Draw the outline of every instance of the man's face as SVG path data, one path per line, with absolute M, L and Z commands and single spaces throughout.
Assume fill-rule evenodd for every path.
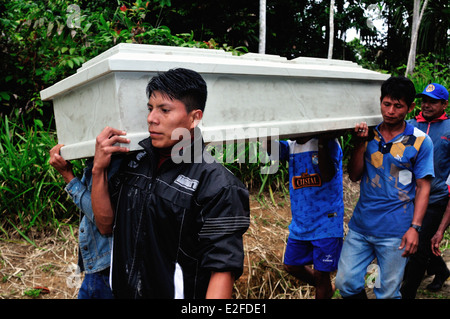
M 194 110 L 189 113 L 186 110 L 185 104 L 179 100 L 174 99 L 172 100 L 159 92 L 153 92 L 149 99 L 148 104 L 149 113 L 147 119 L 150 134 L 153 146 L 159 148 L 167 148 L 176 144 L 180 140 L 178 139 L 172 140 L 172 132 L 178 128 L 183 128 L 192 131 L 201 118 L 202 112 L 201 110 Z
M 409 108 L 403 99 L 398 100 L 394 99 L 389 96 L 385 96 L 381 101 L 381 113 L 385 124 L 393 126 L 397 125 L 403 122 L 408 112 L 412 111 L 415 105 L 413 102 Z
M 431 121 L 434 119 L 438 118 L 443 114 L 445 110 L 448 105 L 448 101 L 444 101 L 435 99 L 427 96 L 423 96 L 422 99 L 421 106 L 422 114 L 425 119 L 429 121 Z

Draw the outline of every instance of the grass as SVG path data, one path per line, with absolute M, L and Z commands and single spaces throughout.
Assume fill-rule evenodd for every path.
M 68 223 L 72 218 L 72 205 L 64 191 L 64 185 L 59 175 L 50 165 L 48 156 L 50 148 L 57 143 L 55 134 L 50 127 L 44 127 L 43 122 L 35 118 L 32 125 L 26 125 L 24 119 L 19 117 L 13 120 L 6 117 L 1 119 L 0 126 L 0 230 L 8 239 L 8 232 L 14 230 L 29 242 L 33 244 L 33 240 L 28 236 L 31 229 L 39 231 L 47 227 L 58 229 L 61 224 Z
M 251 220 L 250 227 L 244 236 L 244 250 L 245 254 L 244 267 L 244 272 L 240 279 L 235 284 L 233 297 L 237 299 L 308 299 L 314 297 L 314 292 L 312 287 L 299 281 L 295 278 L 284 271 L 283 266 L 283 259 L 287 238 L 289 233 L 288 226 L 290 222 L 291 215 L 289 202 L 289 198 L 280 192 L 276 192 L 273 196 L 275 203 L 274 205 L 268 192 L 264 192 L 261 197 L 255 189 L 251 197 Z
M 234 144 L 224 145 L 208 145 L 207 149 L 218 161 L 222 163 L 239 179 L 245 184 L 248 189 L 253 190 L 258 190 L 258 197 L 261 201 L 263 199 L 262 195 L 265 190 L 269 192 L 271 201 L 275 204 L 275 200 L 273 196 L 273 191 L 279 191 L 285 194 L 289 193 L 287 185 L 288 175 L 288 166 L 280 164 L 275 174 L 265 174 L 261 172 L 262 168 L 267 167 L 273 163 L 269 161 L 266 151 L 262 151 L 261 142 L 239 142 Z
M 36 244 L 39 248 L 29 244 L 22 240 L 19 234 L 11 234 L 11 240 L 7 240 L 0 241 L 0 299 L 75 299 L 77 295 L 77 288 L 68 286 L 67 281 L 74 276 L 73 267 L 77 261 L 78 254 L 77 247 L 77 240 L 69 226 L 63 226 L 56 232 L 42 232 L 34 238 Z

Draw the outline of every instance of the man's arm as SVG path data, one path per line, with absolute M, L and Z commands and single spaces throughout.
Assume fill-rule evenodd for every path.
M 91 201 L 97 227 L 102 235 L 107 235 L 112 233 L 112 227 L 114 218 L 114 214 L 111 203 L 109 195 L 107 176 L 106 170 L 97 169 L 93 169 L 92 174 L 92 182 Z
M 232 291 L 234 282 L 234 275 L 230 272 L 212 272 L 209 284 L 206 295 L 206 299 L 230 299 L 232 295 Z
M 365 144 L 369 134 L 367 123 L 363 122 L 355 125 L 355 129 L 356 137 L 356 144 L 351 154 L 348 166 L 348 171 L 349 177 L 351 181 L 355 182 L 359 181 L 362 177 L 364 169 L 364 162 Z
M 323 182 L 327 182 L 331 181 L 336 173 L 335 165 L 330 151 L 329 146 L 330 139 L 323 137 L 318 137 L 318 146 L 319 170 L 322 177 Z
M 436 256 L 440 256 L 442 254 L 441 253 L 439 249 L 440 242 L 442 241 L 444 233 L 449 225 L 450 225 L 450 200 L 449 200 L 444 214 L 438 229 L 433 237 L 432 236 L 431 243 L 431 247 L 432 251 Z
M 104 235 L 112 233 L 112 229 L 114 218 L 114 213 L 109 195 L 107 169 L 111 161 L 111 157 L 113 153 L 120 152 L 124 153 L 128 152 L 128 148 L 113 145 L 117 143 L 129 143 L 129 140 L 119 136 L 127 133 L 107 126 L 99 135 L 96 140 L 95 153 L 92 174 L 92 182 L 91 201 L 97 227 L 100 233 Z
M 424 177 L 426 178 L 417 179 L 416 184 L 416 192 L 414 204 L 414 213 L 413 217 L 412 224 L 420 226 L 422 225 L 422 221 L 425 215 L 428 204 L 430 189 L 431 181 L 430 177 Z M 399 249 L 406 248 L 402 255 L 404 257 L 414 254 L 417 250 L 419 239 L 419 234 L 417 230 L 410 227 L 403 237 Z
M 330 148 L 330 145 L 334 145 L 331 143 L 337 143 L 338 145 L 337 139 L 344 134 L 348 130 L 340 130 L 338 131 L 333 131 L 326 133 L 319 134 L 317 137 L 318 139 L 318 147 L 319 169 L 320 173 L 324 182 L 328 182 L 332 180 L 337 172 L 336 163 Z
M 65 145 L 61 144 L 57 144 L 57 145 L 53 147 L 50 151 L 50 157 L 49 164 L 53 166 L 62 176 L 66 184 L 68 184 L 75 176 L 72 169 L 72 164 L 64 159 L 60 154 L 60 149 Z

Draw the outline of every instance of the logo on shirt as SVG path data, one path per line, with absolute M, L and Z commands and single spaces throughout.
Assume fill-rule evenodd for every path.
M 323 259 L 322 258 L 322 262 L 331 263 L 333 263 L 334 259 L 333 261 L 333 256 L 329 254 L 324 256 L 326 257 Z
M 319 174 L 315 173 L 316 174 L 308 174 L 308 173 L 307 169 L 306 172 L 301 174 L 300 176 L 294 176 L 292 179 L 292 185 L 294 189 L 300 189 L 306 187 L 320 187 L 322 184 L 321 178 Z
M 195 191 L 199 183 L 199 181 L 194 179 L 191 179 L 183 175 L 179 175 L 176 179 L 174 183 L 182 187 L 192 191 Z
M 313 154 L 311 160 L 312 158 L 312 162 L 314 165 L 318 165 L 319 163 L 319 161 L 318 154 L 314 153 L 316 154 Z

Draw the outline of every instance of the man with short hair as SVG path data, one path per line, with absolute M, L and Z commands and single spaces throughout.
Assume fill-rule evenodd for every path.
M 97 138 L 93 169 L 92 204 L 98 228 L 103 233 L 114 232 L 114 242 L 112 256 L 112 289 L 116 298 L 231 298 L 234 281 L 242 274 L 244 257 L 242 236 L 249 226 L 249 194 L 243 184 L 224 167 L 211 159 L 204 149 L 201 133 L 197 125 L 202 118 L 207 96 L 206 83 L 197 72 L 185 69 L 171 69 L 152 78 L 147 87 L 149 113 L 147 119 L 150 137 L 140 142 L 143 150 L 124 159 L 118 173 L 113 176 L 108 184 L 106 173 L 112 153 L 127 153 L 128 149 L 115 143 L 129 143 L 124 131 L 106 127 Z M 180 154 L 183 161 L 173 159 Z M 182 136 L 189 135 L 187 143 Z
M 430 178 L 434 176 L 432 151 L 433 147 L 431 139 L 424 133 L 406 122 L 405 116 L 414 109 L 415 88 L 412 82 L 404 77 L 392 77 L 382 83 L 380 103 L 383 122 L 370 131 L 366 123 L 356 124 L 355 129 L 357 141 L 351 156 L 348 167 L 349 176 L 352 181 L 360 181 L 360 197 L 349 223 L 349 230 L 343 245 L 336 278 L 336 286 L 343 298 L 367 298 L 364 285 L 367 268 L 375 257 L 377 258 L 380 280 L 373 290 L 378 299 L 401 299 L 400 289 L 407 257 L 415 253 L 418 242 L 418 232 L 427 206 L 430 187 Z

